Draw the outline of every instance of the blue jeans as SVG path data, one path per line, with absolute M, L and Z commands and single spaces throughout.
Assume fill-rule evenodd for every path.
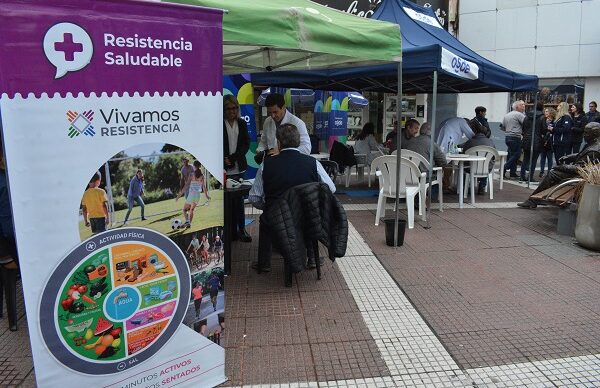
M 134 202 L 138 202 L 137 203 L 141 208 L 141 219 L 145 218 L 144 213 L 145 205 L 141 196 L 136 196 L 138 197 L 128 197 L 128 211 L 126 214 L 124 221 L 125 222 L 127 221 L 132 210 L 134 206 Z
M 505 140 L 506 146 L 507 144 L 508 152 L 507 161 L 505 165 L 505 170 L 510 170 L 510 176 L 516 176 L 517 166 L 517 161 L 521 154 L 521 150 L 522 142 L 520 138 L 515 136 L 506 136 Z
M 547 161 L 548 172 L 552 169 L 553 163 L 553 151 L 550 147 L 550 149 L 543 148 L 540 154 L 540 164 L 541 172 L 539 173 L 543 174 L 545 170 L 546 162 Z
M 537 164 L 537 160 L 539 155 L 539 152 L 534 150 L 532 160 L 532 168 L 529 167 L 529 163 L 531 155 L 531 151 L 528 149 L 529 150 L 524 150 L 524 155 L 523 162 L 521 166 L 521 173 L 520 173 L 522 180 L 526 180 L 526 171 L 530 171 L 531 176 L 531 180 L 535 180 L 533 178 L 533 173 L 535 172 L 535 168 Z

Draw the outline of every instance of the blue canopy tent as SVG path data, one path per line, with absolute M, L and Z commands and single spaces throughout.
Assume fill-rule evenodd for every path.
M 456 39 L 440 25 L 432 9 L 420 6 L 406 0 L 384 0 L 371 18 L 392 22 L 401 26 L 403 61 L 402 69 L 403 89 L 405 93 L 432 93 L 434 88 L 433 84 L 434 72 L 438 72 L 437 89 L 438 93 L 474 93 L 520 91 L 531 91 L 537 89 L 538 77 L 516 73 L 492 62 L 479 55 Z M 324 90 L 347 90 L 397 92 L 397 67 L 392 64 L 341 69 L 304 71 L 274 72 L 253 74 L 253 83 L 260 85 L 284 86 Z
M 480 93 L 537 90 L 538 80 L 536 76 L 516 73 L 492 62 L 474 52 L 455 38 L 442 27 L 432 9 L 420 6 L 406 0 L 384 0 L 371 18 L 396 23 L 401 27 L 403 59 L 401 69 L 394 65 L 381 65 L 327 70 L 276 72 L 253 74 L 253 83 L 258 84 L 327 90 L 349 90 L 391 92 L 420 93 L 432 93 L 432 106 L 431 127 L 435 128 L 437 102 L 437 93 Z M 430 181 L 432 176 L 433 156 L 433 140 L 430 152 L 430 168 L 428 174 Z M 401 158 L 401 136 L 398 136 L 398 158 Z M 431 205 L 427 209 L 427 223 L 429 227 Z

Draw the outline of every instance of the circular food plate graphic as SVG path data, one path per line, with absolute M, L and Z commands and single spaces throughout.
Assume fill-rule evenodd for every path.
M 65 257 L 51 275 L 44 289 L 40 304 L 40 325 L 43 338 L 51 354 L 66 367 L 85 374 L 100 375 L 116 373 L 138 365 L 153 355 L 168 342 L 181 323 L 185 315 L 191 290 L 189 269 L 185 256 L 175 243 L 165 236 L 152 230 L 141 228 L 119 228 L 93 236 L 80 244 Z

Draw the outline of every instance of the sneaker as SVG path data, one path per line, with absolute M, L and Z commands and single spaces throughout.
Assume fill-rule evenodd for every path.
M 146 221 L 148 219 L 144 217 L 141 218 L 142 221 Z
M 515 178 L 519 178 L 519 175 L 515 174 L 510 174 L 509 177 L 513 179 Z
M 181 226 L 184 228 L 189 228 L 191 227 L 191 223 L 190 222 L 186 222 Z
M 538 206 L 534 202 L 528 199 L 528 200 L 525 201 L 521 203 L 517 203 L 517 206 L 523 208 L 530 209 L 534 209 Z
M 538 176 L 540 179 L 544 177 L 544 171 L 541 171 Z

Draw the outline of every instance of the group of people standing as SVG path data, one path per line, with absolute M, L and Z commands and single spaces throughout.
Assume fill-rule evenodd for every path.
M 539 156 L 540 160 L 540 171 L 538 178 L 543 178 L 546 171 L 550 171 L 553 165 L 565 155 L 576 154 L 582 149 L 584 129 L 589 122 L 600 122 L 600 116 L 597 110 L 597 103 L 593 100 L 589 105 L 589 112 L 585 114 L 582 104 L 578 103 L 569 104 L 563 101 L 555 108 L 545 107 L 539 102 L 535 109 L 536 115 L 535 119 L 533 111 L 525 114 L 525 104 L 523 100 L 513 102 L 512 109 L 504 118 L 501 127 L 506 133 L 506 144 L 509 151 L 504 173 L 509 172 L 511 178 L 529 179 L 535 181 L 533 173 L 527 175 L 528 171 L 534 171 Z M 523 152 L 523 161 L 519 175 L 517 175 L 517 162 L 521 156 Z M 528 166 L 531 160 L 532 167 Z

